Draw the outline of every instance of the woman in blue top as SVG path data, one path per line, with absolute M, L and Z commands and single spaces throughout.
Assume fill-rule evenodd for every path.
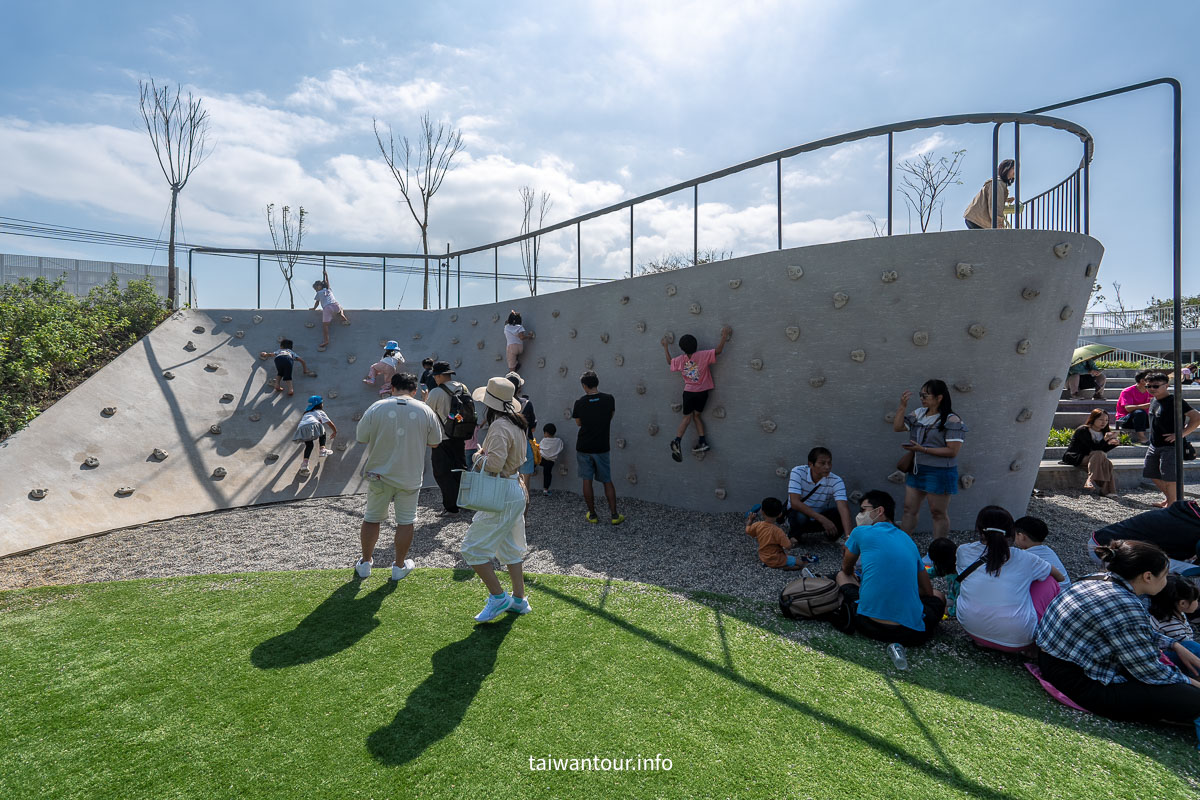
M 910 413 L 905 413 L 912 391 L 903 391 L 893 422 L 895 432 L 909 431 L 910 437 L 902 448 L 913 455 L 912 465 L 905 478 L 906 487 L 901 528 L 911 534 L 915 529 L 921 505 L 927 499 L 935 538 L 948 536 L 950 528 L 948 509 L 950 497 L 957 493 L 957 456 L 962 446 L 967 429 L 958 415 L 953 411 L 948 387 L 942 380 L 932 379 L 923 384 L 919 393 L 921 407 Z

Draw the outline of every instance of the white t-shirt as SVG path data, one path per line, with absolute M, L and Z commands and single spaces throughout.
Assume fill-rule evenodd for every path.
M 1064 590 L 1070 586 L 1071 582 L 1069 575 L 1062 561 L 1050 547 L 1042 544 L 1029 547 L 1024 551 L 1036 555 L 1046 561 L 1053 567 L 1057 569 L 1064 576 L 1063 580 L 1058 582 L 1061 590 Z
M 442 442 L 442 427 L 436 415 L 426 404 L 411 397 L 390 397 L 378 401 L 368 408 L 357 425 L 356 440 L 368 444 L 368 454 L 362 473 L 377 473 L 389 486 L 410 491 L 420 489 L 422 484 L 426 449 Z
M 329 416 L 322 410 L 317 409 L 305 413 L 302 417 L 298 426 L 301 427 L 307 424 L 311 424 L 319 422 L 323 424 L 327 424 L 331 422 Z
M 1049 576 L 1052 565 L 1036 555 L 1012 546 L 1009 560 L 1001 567 L 999 575 L 991 575 L 986 572 L 986 565 L 978 566 L 961 584 L 956 609 L 957 619 L 967 632 L 979 638 L 1007 647 L 1023 647 L 1033 642 L 1038 619 L 1030 594 L 1030 585 Z M 956 570 L 960 573 L 982 556 L 984 545 L 977 542 L 958 546 L 956 557 Z
M 522 340 L 519 334 L 524 333 L 526 329 L 521 325 L 505 325 L 504 330 L 507 345 L 520 344 Z
M 543 438 L 539 446 L 541 458 L 545 460 L 555 461 L 562 452 L 565 444 L 561 438 L 548 436 Z
M 315 300 L 320 303 L 321 308 L 324 308 L 337 302 L 332 294 L 330 289 L 327 288 L 316 291 Z

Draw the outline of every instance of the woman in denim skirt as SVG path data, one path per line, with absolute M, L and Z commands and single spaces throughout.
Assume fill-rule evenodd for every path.
M 948 387 L 942 380 L 931 379 L 922 386 L 919 393 L 921 406 L 911 413 L 905 412 L 912 393 L 906 390 L 902 394 L 893 422 L 895 432 L 909 431 L 910 439 L 902 447 L 913 456 L 913 463 L 905 478 L 906 487 L 901 528 L 910 534 L 914 531 L 922 503 L 928 501 L 934 538 L 948 536 L 950 528 L 948 509 L 951 496 L 957 493 L 958 481 L 957 456 L 963 444 L 966 428 L 961 418 L 953 411 Z

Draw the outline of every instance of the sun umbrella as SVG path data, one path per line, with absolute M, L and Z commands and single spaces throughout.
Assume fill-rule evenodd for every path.
M 1106 345 L 1093 343 L 1075 349 L 1072 357 L 1071 366 L 1075 366 L 1084 362 L 1115 351 L 1115 348 Z

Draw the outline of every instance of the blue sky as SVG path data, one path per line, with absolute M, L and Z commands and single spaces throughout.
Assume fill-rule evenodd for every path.
M 522 184 L 552 194 L 550 221 L 559 220 L 779 149 L 850 130 L 924 116 L 1024 109 L 1165 75 L 1180 77 L 1186 92 L 1198 90 L 1194 35 L 1199 12 L 1194 2 L 1123 3 L 619 2 L 561 3 L 238 3 L 216 1 L 174 12 L 151 2 L 9 4 L 0 42 L 0 216 L 164 238 L 168 194 L 137 116 L 137 80 L 148 75 L 195 91 L 211 110 L 213 151 L 181 195 L 182 239 L 215 246 L 271 246 L 263 214 L 266 203 L 304 205 L 310 214 L 306 248 L 417 251 L 419 236 L 375 147 L 372 117 L 410 134 L 424 110 L 464 130 L 467 148 L 433 202 L 431 236 L 436 250 L 484 243 L 518 233 Z M 1108 248 L 1100 278 L 1110 299 L 1114 280 L 1129 308 L 1170 292 L 1170 99 L 1166 88 L 1062 112 L 1095 134 L 1092 231 Z M 876 140 L 792 159 L 784 165 L 785 246 L 872 235 L 867 215 L 882 218 L 886 204 L 885 144 Z M 701 246 L 741 255 L 774 245 L 774 170 L 768 168 L 701 189 Z M 897 137 L 897 156 L 967 149 L 962 184 L 947 195 L 944 226 L 959 229 L 961 210 L 989 171 L 990 126 L 918 132 Z M 635 261 L 691 248 L 691 195 L 649 204 L 635 215 Z M 1070 172 L 1076 146 L 1062 133 L 1027 132 L 1022 135 L 1023 195 L 1049 187 Z M 197 260 L 198 291 L 205 306 L 252 305 L 255 286 L 254 263 L 209 257 Z M 628 267 L 627 220 L 619 216 L 584 225 L 584 274 L 612 278 Z M 0 235 L 0 251 L 163 263 L 166 254 Z M 348 306 L 379 306 L 378 276 L 345 272 L 334 285 Z M 544 242 L 545 271 L 574 274 L 573 233 Z M 1185 138 L 1185 232 L 1192 228 L 1196 171 L 1194 132 Z M 420 303 L 415 283 L 389 277 L 388 306 Z M 1200 292 L 1194 241 L 1185 236 L 1185 291 Z M 264 262 L 264 305 L 279 303 L 281 284 L 274 266 Z M 463 282 L 464 303 L 491 300 L 491 280 Z M 520 271 L 514 248 L 501 252 L 501 270 Z M 464 260 L 464 269 L 491 269 L 490 254 Z M 896 196 L 896 231 L 908 229 L 902 200 Z M 521 285 L 502 285 L 502 297 L 521 296 Z

